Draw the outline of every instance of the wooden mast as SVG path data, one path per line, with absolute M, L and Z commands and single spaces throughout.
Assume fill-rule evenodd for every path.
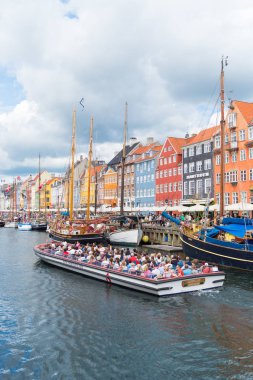
M 224 65 L 227 65 L 227 56 L 226 58 L 222 57 L 221 64 L 220 88 L 221 108 L 220 132 L 221 137 L 220 141 L 221 147 L 221 163 L 220 167 L 221 171 L 220 176 L 220 217 L 223 217 L 224 213 L 224 176 L 225 164 L 224 160 L 225 158 L 224 149 L 225 127 L 225 123 L 224 104 L 225 100 L 224 99 Z
M 124 137 L 123 142 L 122 157 L 122 161 L 121 180 L 121 199 L 120 210 L 120 214 L 123 215 L 124 213 L 124 171 L 125 167 L 126 151 L 126 143 L 127 125 L 127 117 L 128 105 L 126 101 L 125 105 L 125 109 L 124 126 Z
M 41 206 L 40 192 L 41 188 L 41 174 L 40 169 L 41 171 L 40 166 L 40 152 L 39 155 L 39 216 L 40 218 Z
M 71 158 L 71 167 L 69 192 L 69 216 L 71 221 L 73 218 L 73 208 L 74 204 L 73 200 L 74 186 L 74 167 L 75 151 L 75 147 L 76 125 L 76 111 L 74 108 L 73 112 L 72 125 L 72 139 Z
M 93 125 L 93 117 L 91 117 L 90 126 L 90 135 L 89 152 L 88 170 L 88 187 L 87 202 L 86 219 L 89 220 L 90 218 L 90 192 L 91 178 L 91 174 L 92 156 L 92 143 Z

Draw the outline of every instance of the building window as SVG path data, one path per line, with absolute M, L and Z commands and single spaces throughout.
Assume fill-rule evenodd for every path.
M 228 126 L 229 128 L 234 127 L 236 127 L 236 113 L 230 113 L 228 116 Z
M 178 168 L 178 175 L 181 175 L 182 173 L 182 167 L 180 165 Z
M 160 174 L 160 178 L 163 178 L 163 171 L 161 169 Z
M 220 135 L 216 136 L 215 137 L 215 148 L 220 148 L 221 146 L 221 139 Z
M 177 168 L 174 168 L 173 170 L 173 174 L 174 176 L 177 175 Z
M 239 133 L 239 139 L 240 141 L 244 141 L 246 137 L 246 131 L 244 130 L 240 130 Z
M 168 159 L 168 163 L 171 164 L 172 162 L 172 160 L 171 155 Z
M 189 157 L 192 156 L 194 156 L 194 147 L 190 147 L 189 150 Z
M 186 148 L 182 151 L 184 152 L 183 157 L 186 158 L 187 156 L 187 148 Z
M 242 181 L 246 181 L 246 170 L 241 170 L 240 173 L 240 180 Z
M 164 170 L 164 177 L 167 177 L 168 175 L 168 171 L 166 170 Z
M 176 162 L 177 155 L 173 155 L 173 162 Z
M 184 182 L 184 196 L 187 195 L 188 195 L 188 183 L 186 182 Z
M 225 198 L 225 204 L 226 206 L 230 204 L 230 193 L 225 193 L 224 200 Z
M 229 183 L 230 179 L 230 173 L 229 172 L 225 172 L 225 183 Z
M 167 165 L 167 158 L 164 158 L 164 165 Z
M 247 201 L 247 192 L 246 191 L 242 191 L 241 194 L 241 202 L 242 202 L 246 203 Z
M 212 152 L 211 151 L 211 143 L 210 142 L 206 142 L 205 144 L 204 142 L 204 153 Z
M 225 136 L 225 144 L 227 144 L 229 140 L 228 135 L 227 133 Z
M 178 182 L 178 190 L 181 191 L 182 191 L 182 182 Z
M 253 148 L 249 148 L 249 159 L 253 159 Z
M 233 192 L 232 195 L 232 203 L 234 204 L 238 203 L 238 193 L 237 192 Z
M 196 150 L 196 155 L 198 155 L 202 154 L 202 144 L 198 144 L 200 145 L 197 145 Z
M 196 185 L 197 187 L 196 192 L 199 197 L 202 197 L 202 179 L 196 181 Z
M 160 187 L 160 193 L 163 193 L 163 184 L 161 184 Z
M 216 155 L 216 165 L 220 165 L 221 160 L 221 156 L 220 155 Z
M 248 129 L 248 138 L 249 140 L 253 140 L 253 126 L 250 126 Z
M 169 183 L 169 192 L 172 192 L 172 183 Z
M 188 165 L 186 164 L 184 164 L 184 173 L 188 173 Z
M 169 169 L 169 176 L 172 176 L 172 169 Z
M 163 159 L 160 159 L 160 165 L 163 165 Z
M 236 132 L 231 132 L 231 142 L 236 142 L 237 140 Z
M 220 173 L 216 173 L 216 184 L 220 184 L 221 174 Z
M 195 164 L 196 163 L 193 162 L 189 163 L 189 173 L 190 173 L 194 172 L 195 168 Z
M 174 192 L 177 191 L 177 183 L 176 181 L 173 185 L 173 190 Z
M 204 170 L 208 170 L 211 169 L 211 159 L 206 159 L 208 160 L 204 160 Z
M 229 162 L 229 154 L 227 151 L 225 154 L 225 163 L 228 164 Z
M 195 193 L 195 181 L 189 181 L 189 195 L 194 195 Z
M 168 191 L 168 184 L 164 184 L 164 193 L 167 193 Z
M 232 154 L 232 162 L 237 162 L 237 152 L 233 151 Z
M 236 183 L 238 180 L 237 170 L 234 170 L 230 172 L 230 182 L 232 183 Z
M 249 180 L 253 180 L 253 169 L 250 169 L 249 172 Z
M 205 194 L 209 194 L 209 193 L 211 190 L 211 178 L 206 178 L 205 181 Z
M 159 177 L 159 171 L 157 171 L 156 174 L 156 179 L 160 178 Z
M 220 202 L 220 193 L 216 193 L 216 197 L 215 195 L 216 199 L 216 202 L 219 206 Z
M 196 171 L 202 171 L 202 161 L 197 161 L 196 164 Z
M 242 161 L 246 160 L 246 151 L 244 150 L 240 150 L 240 161 Z

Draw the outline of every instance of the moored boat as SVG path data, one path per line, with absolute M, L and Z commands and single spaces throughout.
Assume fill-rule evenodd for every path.
M 23 231 L 31 231 L 32 229 L 32 224 L 29 222 L 21 222 L 23 223 L 18 223 L 18 230 Z
M 109 232 L 109 239 L 111 244 L 118 245 L 128 245 L 126 246 L 133 245 L 139 245 L 141 241 L 143 234 L 143 232 L 140 227 L 136 229 L 119 229 L 113 232 Z
M 0 221 L 0 227 L 4 227 L 5 223 L 5 221 L 1 220 Z
M 42 221 L 38 221 L 36 220 L 31 222 L 32 226 L 32 230 L 42 231 L 46 231 L 47 229 L 47 222 Z
M 162 297 L 184 293 L 214 289 L 222 287 L 225 279 L 225 273 L 220 271 L 207 273 L 201 273 L 173 278 L 161 278 L 157 279 L 153 278 L 147 278 L 140 275 L 125 273 L 121 271 L 105 268 L 100 265 L 87 263 L 57 254 L 51 250 L 49 244 L 42 244 L 34 247 L 35 254 L 42 260 L 52 265 L 78 273 L 107 283 L 110 285 L 116 285 L 157 296 Z
M 9 221 L 11 222 L 6 222 L 4 226 L 6 228 L 17 228 L 18 226 L 18 222 L 16 221 Z

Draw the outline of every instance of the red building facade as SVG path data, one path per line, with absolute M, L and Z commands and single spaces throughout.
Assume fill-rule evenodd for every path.
M 182 199 L 182 146 L 185 144 L 186 140 L 185 138 L 168 137 L 165 142 L 161 151 L 158 162 L 156 170 L 156 206 L 164 206 L 167 204 L 170 206 L 175 206 L 179 205 Z

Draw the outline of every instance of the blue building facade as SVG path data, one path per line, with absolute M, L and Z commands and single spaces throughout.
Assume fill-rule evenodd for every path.
M 160 146 L 155 146 L 150 151 L 144 152 L 140 158 L 136 160 L 135 165 L 135 207 L 150 207 L 155 206 L 155 174 L 158 156 L 160 152 L 161 148 Z

